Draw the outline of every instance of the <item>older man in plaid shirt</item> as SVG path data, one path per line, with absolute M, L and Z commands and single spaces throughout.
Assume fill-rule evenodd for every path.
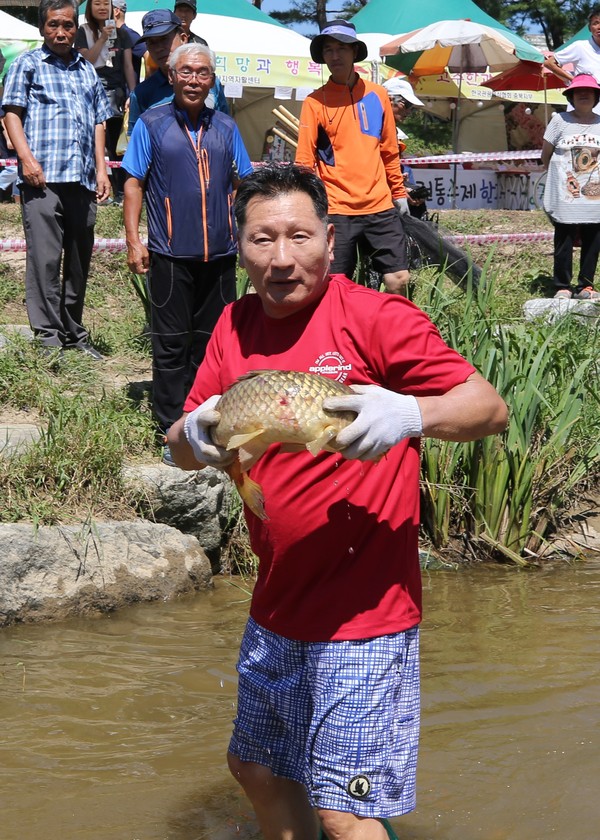
M 78 24 L 76 0 L 42 0 L 39 7 L 39 27 L 45 43 L 39 48 L 22 55 L 11 65 L 5 84 L 3 98 L 6 128 L 19 158 L 19 179 L 22 196 L 23 221 L 27 245 L 26 300 L 30 323 L 43 352 L 50 355 L 72 346 L 99 361 L 102 357 L 90 343 L 88 333 L 81 324 L 87 279 L 93 246 L 97 201 L 107 198 L 110 188 L 104 158 L 104 121 L 113 114 L 95 69 L 72 48 Z

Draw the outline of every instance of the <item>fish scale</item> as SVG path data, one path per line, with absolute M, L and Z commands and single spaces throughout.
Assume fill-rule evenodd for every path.
M 262 491 L 259 485 L 248 476 L 247 472 L 272 443 L 280 443 L 299 447 L 304 446 L 314 457 L 322 450 L 333 452 L 339 451 L 335 444 L 336 434 L 355 419 L 356 411 L 325 411 L 321 405 L 326 397 L 353 394 L 352 390 L 346 385 L 316 374 L 292 371 L 260 370 L 251 372 L 239 378 L 221 398 L 215 407 L 220 415 L 219 423 L 211 429 L 212 440 L 218 445 L 237 452 L 235 461 L 226 470 L 235 483 L 244 502 L 260 519 L 267 519 Z
M 221 398 L 216 408 L 222 417 L 212 434 L 215 443 L 227 447 L 232 436 L 251 433 L 262 428 L 261 440 L 265 443 L 277 442 L 306 444 L 318 438 L 325 428 L 334 427 L 336 434 L 356 417 L 355 412 L 326 412 L 321 408 L 325 397 L 352 394 L 352 390 L 343 384 L 319 375 L 292 371 L 269 371 L 253 371 L 240 378 Z

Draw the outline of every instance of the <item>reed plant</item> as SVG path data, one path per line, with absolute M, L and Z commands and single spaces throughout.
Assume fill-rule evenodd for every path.
M 454 533 L 472 544 L 478 543 L 477 554 L 487 553 L 523 566 L 538 554 L 578 489 L 596 478 L 600 462 L 600 402 L 597 384 L 598 366 L 596 355 L 598 331 L 593 318 L 587 324 L 568 316 L 552 324 L 546 321 L 523 322 L 520 318 L 511 322 L 498 316 L 497 286 L 488 266 L 477 289 L 469 282 L 465 292 L 449 287 L 440 274 L 421 290 L 421 305 L 427 310 L 448 343 L 466 357 L 492 383 L 507 402 L 511 414 L 504 434 L 465 444 L 426 440 L 423 447 L 423 527 L 436 548 L 446 547 Z

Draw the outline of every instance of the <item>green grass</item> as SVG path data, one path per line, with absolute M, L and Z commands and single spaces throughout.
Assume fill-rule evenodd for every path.
M 121 472 L 124 461 L 154 454 L 155 442 L 154 427 L 147 401 L 135 399 L 121 389 L 107 391 L 102 383 L 97 364 L 76 351 L 67 352 L 61 362 L 52 362 L 38 354 L 34 346 L 17 336 L 0 355 L 0 404 L 31 412 L 40 422 L 43 437 L 23 453 L 1 462 L 0 479 L 0 521 L 28 520 L 45 524 L 78 520 L 87 515 L 133 517 L 135 500 L 128 498 L 121 481 Z

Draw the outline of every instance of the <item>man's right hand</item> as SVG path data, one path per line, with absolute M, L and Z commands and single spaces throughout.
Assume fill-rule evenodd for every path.
M 209 427 L 217 425 L 220 419 L 220 413 L 214 409 L 222 395 L 214 395 L 188 414 L 184 423 L 184 433 L 197 461 L 202 464 L 208 465 L 218 469 L 223 469 L 233 462 L 235 458 L 235 453 L 215 444 L 212 439 Z
M 127 263 L 130 270 L 136 274 L 147 274 L 150 265 L 148 248 L 140 241 L 139 242 L 127 243 Z
M 41 189 L 46 186 L 46 181 L 44 172 L 42 167 L 36 159 L 33 157 L 22 160 L 22 172 L 23 180 L 30 186 Z

